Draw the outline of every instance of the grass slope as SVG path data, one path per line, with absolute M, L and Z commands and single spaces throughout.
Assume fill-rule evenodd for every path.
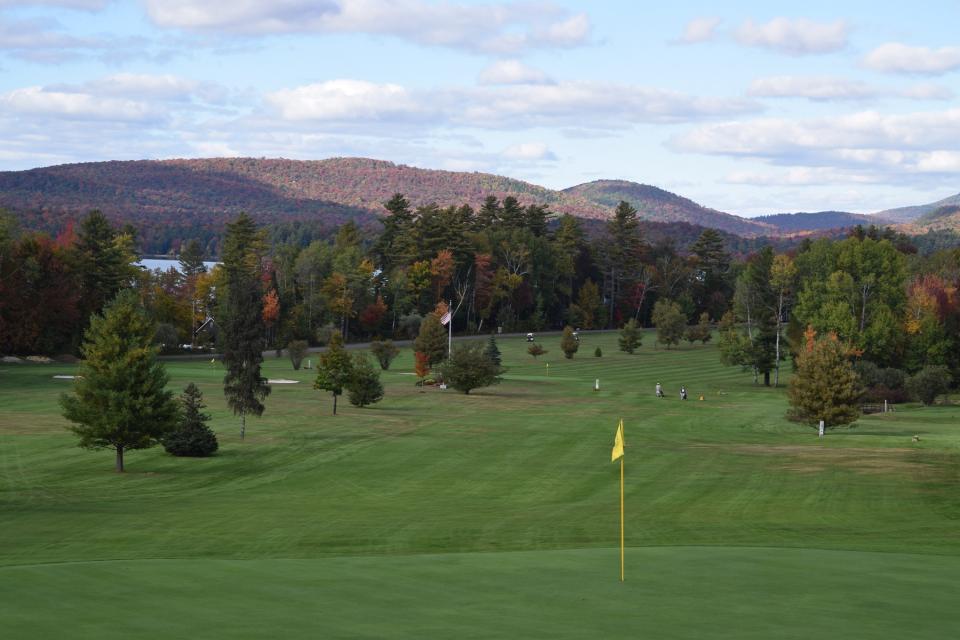
M 279 626 L 295 636 L 520 637 L 583 637 L 594 632 L 623 637 L 810 637 L 874 637 L 898 630 L 929 638 L 960 622 L 960 615 L 943 601 L 960 562 L 956 523 L 960 513 L 960 411 L 953 407 L 905 408 L 893 415 L 865 417 L 856 429 L 833 432 L 821 442 L 808 430 L 784 421 L 784 391 L 753 387 L 751 376 L 720 366 L 713 346 L 664 351 L 645 346 L 633 357 L 615 351 L 616 334 L 591 334 L 573 361 L 564 360 L 555 337 L 543 341 L 550 353 L 534 362 L 519 339 L 501 341 L 508 376 L 502 385 L 470 394 L 416 390 L 408 350 L 384 376 L 388 398 L 377 406 L 330 415 L 331 398 L 310 388 L 311 371 L 293 372 L 286 360 L 267 361 L 267 375 L 302 380 L 299 385 L 275 385 L 263 418 L 248 423 L 248 439 L 240 443 L 237 422 L 224 408 L 220 366 L 201 362 L 168 365 L 176 388 L 194 380 L 207 395 L 222 454 L 207 460 L 174 459 L 157 449 L 129 454 L 127 475 L 113 474 L 111 453 L 79 450 L 59 414 L 55 399 L 70 383 L 51 378 L 69 366 L 0 366 L 0 625 L 18 637 L 37 637 L 68 624 L 77 637 L 177 637 L 216 622 L 219 637 L 261 637 Z M 617 420 L 626 422 L 628 584 L 616 584 L 618 469 L 607 461 Z M 658 401 L 652 390 L 660 380 L 670 396 Z M 691 392 L 686 404 L 675 397 L 681 383 Z M 150 611 L 117 619 L 125 611 Z M 606 356 L 591 356 L 598 344 Z

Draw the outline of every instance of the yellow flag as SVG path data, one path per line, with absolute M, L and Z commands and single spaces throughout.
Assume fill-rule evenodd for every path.
M 621 419 L 619 423 L 615 437 L 615 442 L 612 451 L 612 462 L 617 460 L 625 455 L 624 454 L 623 420 Z

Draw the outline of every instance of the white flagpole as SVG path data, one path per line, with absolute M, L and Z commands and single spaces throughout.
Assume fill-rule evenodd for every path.
M 452 301 L 448 301 L 448 311 L 449 315 L 448 328 L 448 359 L 452 356 L 452 332 L 453 312 Z

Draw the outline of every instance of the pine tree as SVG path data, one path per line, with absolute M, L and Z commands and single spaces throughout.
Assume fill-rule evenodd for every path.
M 422 320 L 419 333 L 414 343 L 415 350 L 424 353 L 428 356 L 430 365 L 433 366 L 441 362 L 446 358 L 448 337 L 446 328 L 440 323 L 440 319 L 436 313 L 428 313 Z
M 336 415 L 337 400 L 350 380 L 353 373 L 353 362 L 350 356 L 343 347 L 343 340 L 339 333 L 334 333 L 326 349 L 319 357 L 318 372 L 314 385 L 314 389 L 330 391 L 333 397 L 333 415 Z
M 490 335 L 486 346 L 484 350 L 484 354 L 486 358 L 499 367 L 502 365 L 501 353 L 498 347 L 495 337 Z
M 358 353 L 353 356 L 352 374 L 345 385 L 350 403 L 358 407 L 363 407 L 380 401 L 384 395 L 384 388 L 380 380 L 380 374 L 373 367 L 366 355 L 362 353 Z
M 826 428 L 851 424 L 860 417 L 860 400 L 862 391 L 858 377 L 848 359 L 844 348 L 834 335 L 817 340 L 810 340 L 797 359 L 795 373 L 789 384 L 788 395 L 790 409 L 788 416 L 812 427 L 817 427 L 822 419 Z
M 166 451 L 174 456 L 187 457 L 207 457 L 212 455 L 218 450 L 218 443 L 215 435 L 207 424 L 210 415 L 202 412 L 204 406 L 202 393 L 192 381 L 187 385 L 180 399 L 182 413 L 177 427 L 163 438 L 163 444 Z
M 198 275 L 207 271 L 204 261 L 204 251 L 199 241 L 195 239 L 190 239 L 181 249 L 179 257 L 180 270 L 183 275 L 188 278 Z
M 621 335 L 618 341 L 620 350 L 632 355 L 637 347 L 641 345 L 642 336 L 636 320 L 632 318 L 621 329 Z
M 81 350 L 83 359 L 72 394 L 60 397 L 65 417 L 76 425 L 69 428 L 80 438 L 80 446 L 89 449 L 113 448 L 116 453 L 116 472 L 124 472 L 124 455 L 126 451 L 151 447 L 176 425 L 178 407 L 170 392 L 165 389 L 168 377 L 162 365 L 157 359 L 157 349 L 153 344 L 154 326 L 141 307 L 138 297 L 133 291 L 127 290 L 119 294 L 104 310 L 103 315 L 95 315 L 85 335 Z
M 246 415 L 261 416 L 264 410 L 263 400 L 271 391 L 260 371 L 266 331 L 263 316 L 263 297 L 259 278 L 263 241 L 251 217 L 242 212 L 233 223 L 228 223 L 223 252 L 223 267 L 225 274 L 225 290 L 222 297 L 218 323 L 223 339 L 223 362 L 227 370 L 224 380 L 224 391 L 229 407 L 241 417 L 241 440 L 245 437 Z

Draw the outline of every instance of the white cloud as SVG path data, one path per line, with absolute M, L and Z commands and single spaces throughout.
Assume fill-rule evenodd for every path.
M 267 95 L 266 100 L 286 119 L 296 121 L 353 121 L 422 118 L 429 112 L 420 106 L 408 90 L 398 84 L 377 84 L 358 80 L 340 79 L 277 91 Z
M 455 97 L 460 106 L 451 113 L 451 118 L 459 123 L 492 128 L 510 128 L 544 126 L 571 126 L 590 129 L 621 128 L 644 122 L 666 123 L 690 121 L 759 111 L 758 105 L 749 101 L 733 98 L 704 98 L 667 90 L 630 85 L 589 82 L 561 82 L 553 85 L 517 85 L 486 89 L 459 91 Z
M 529 142 L 512 145 L 501 152 L 504 158 L 512 160 L 539 161 L 548 161 L 557 160 L 556 156 L 548 147 L 545 143 L 537 142 Z
M 863 61 L 866 66 L 875 70 L 892 73 L 940 75 L 960 68 L 960 47 L 944 47 L 937 49 L 932 49 L 928 47 L 915 47 L 897 43 L 887 43 L 878 47 L 866 55 Z
M 861 100 L 875 97 L 879 94 L 878 90 L 862 82 L 838 77 L 820 76 L 776 76 L 756 79 L 752 82 L 748 92 L 750 96 L 761 97 L 798 97 L 821 101 L 846 100 Z
M 377 84 L 356 80 L 335 80 L 272 92 L 265 97 L 267 102 L 287 121 L 332 121 L 362 124 L 416 124 L 433 130 L 447 126 L 464 126 L 505 130 L 542 126 L 571 126 L 590 129 L 626 128 L 638 123 L 665 123 L 690 121 L 755 112 L 760 108 L 754 103 L 736 98 L 705 98 L 659 89 L 638 86 L 587 82 L 568 82 L 552 84 L 520 84 L 483 87 L 458 87 L 416 91 L 394 84 Z
M 728 181 L 747 184 L 774 184 L 801 184 L 851 182 L 875 182 L 902 183 L 918 176 L 938 175 L 955 182 L 960 154 L 960 108 L 941 111 L 898 114 L 883 114 L 873 111 L 864 111 L 835 117 L 798 120 L 771 118 L 703 125 L 672 139 L 669 146 L 680 151 L 763 160 L 771 164 L 792 167 L 791 173 L 768 179 L 747 174 L 733 174 Z
M 481 84 L 490 85 L 523 84 L 547 84 L 552 82 L 548 76 L 542 71 L 525 64 L 518 60 L 500 60 L 493 63 L 482 71 L 478 79 Z
M 573 15 L 548 2 L 500 4 L 454 2 L 429 2 L 425 0 L 344 0 L 320 2 L 313 0 L 276 0 L 269 2 L 254 0 L 235 0 L 229 3 L 215 3 L 204 0 L 145 0 L 148 16 L 157 26 L 187 30 L 256 35 L 299 33 L 360 33 L 395 36 L 421 44 L 452 47 L 488 53 L 509 54 L 536 47 L 572 47 L 584 44 L 590 33 L 590 21 L 584 13 Z
M 721 19 L 716 17 L 700 17 L 692 20 L 686 25 L 683 35 L 676 41 L 680 43 L 687 44 L 699 43 L 712 40 L 716 34 L 716 29 L 721 22 Z
M 66 119 L 89 120 L 104 120 L 136 122 L 154 119 L 159 115 L 146 103 L 141 101 L 106 97 L 86 93 L 57 91 L 35 86 L 17 89 L 0 95 L 0 112 L 26 115 L 31 117 L 44 116 L 53 116 Z
M 779 17 L 761 25 L 749 19 L 739 27 L 734 34 L 737 41 L 744 45 L 767 48 L 791 55 L 819 54 L 837 51 L 846 47 L 849 29 L 847 23 L 843 20 L 827 23 L 816 22 L 806 19 L 792 19 Z

